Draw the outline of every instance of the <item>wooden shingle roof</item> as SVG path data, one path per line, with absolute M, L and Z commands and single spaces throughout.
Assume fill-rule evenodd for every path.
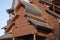
M 3 39 L 12 38 L 12 34 L 7 33 L 1 36 L 0 35 L 0 39 Z
M 25 6 L 26 12 L 31 13 L 37 16 L 40 16 L 42 11 L 36 6 L 33 4 L 23 1 L 21 1 L 21 5 L 22 4 Z

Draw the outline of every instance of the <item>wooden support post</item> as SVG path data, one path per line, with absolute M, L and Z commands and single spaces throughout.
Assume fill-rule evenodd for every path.
M 36 34 L 32 35 L 34 36 L 33 39 L 34 40 L 36 40 Z
M 53 10 L 55 13 L 55 7 L 53 3 Z
M 15 40 L 15 38 L 12 39 Z

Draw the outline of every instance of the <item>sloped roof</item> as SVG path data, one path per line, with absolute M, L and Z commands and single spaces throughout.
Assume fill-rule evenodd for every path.
M 6 33 L 8 34 L 5 34 L 1 36 L 0 35 L 0 39 L 12 38 L 12 34 Z
M 9 26 L 5 26 L 1 29 L 4 29 L 8 27 Z
M 25 6 L 26 12 L 31 13 L 35 15 L 40 16 L 42 12 L 38 7 L 33 4 L 25 2 L 26 1 L 21 1 L 21 3 Z
M 13 9 L 17 6 L 18 2 L 18 0 L 13 0 L 12 5 L 11 9 L 12 8 Z
M 28 18 L 28 20 L 29 20 L 36 25 L 38 25 L 51 29 L 53 29 L 53 27 L 51 27 L 46 23 L 35 20 L 34 19 Z

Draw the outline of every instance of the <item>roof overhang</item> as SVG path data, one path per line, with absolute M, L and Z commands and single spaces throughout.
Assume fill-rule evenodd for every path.
M 33 4 L 23 1 L 20 1 L 21 4 L 25 6 L 26 12 L 31 13 L 35 15 L 40 16 L 42 12 L 38 7 Z
M 1 39 L 7 39 L 12 38 L 12 34 L 7 33 L 7 34 L 2 35 L 0 38 Z
M 1 29 L 3 29 L 7 28 L 7 26 L 5 26 Z
M 35 20 L 28 17 L 27 19 L 29 20 L 36 25 L 39 25 L 49 29 L 53 29 L 53 27 L 51 27 L 46 23 Z
M 6 10 L 8 12 L 6 13 L 10 13 L 9 14 L 14 12 L 14 9 L 11 8 Z

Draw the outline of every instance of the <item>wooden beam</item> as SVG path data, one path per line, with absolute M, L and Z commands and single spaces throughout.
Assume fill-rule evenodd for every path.
M 36 34 L 32 35 L 34 36 L 33 39 L 34 40 L 36 40 Z
M 15 40 L 15 38 L 12 39 Z
M 37 36 L 38 35 L 41 36 L 46 37 L 49 35 L 44 33 L 38 32 Z

